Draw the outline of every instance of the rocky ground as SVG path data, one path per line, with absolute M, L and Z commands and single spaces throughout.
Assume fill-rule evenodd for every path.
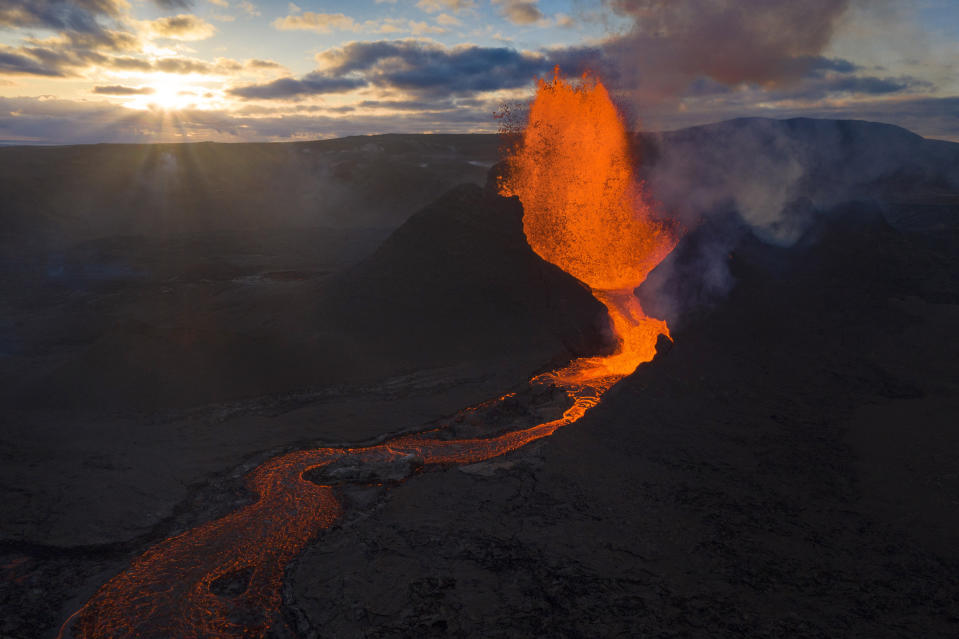
M 959 630 L 959 528 L 955 495 L 959 494 L 956 344 L 951 334 L 959 317 L 955 256 L 929 251 L 921 237 L 905 237 L 874 217 L 868 224 L 854 211 L 847 223 L 828 224 L 816 245 L 787 253 L 747 241 L 730 258 L 738 283 L 730 300 L 676 333 L 675 347 L 619 384 L 582 420 L 546 440 L 495 461 L 416 476 L 383 499 L 368 515 L 351 519 L 319 540 L 289 571 L 289 622 L 297 637 L 562 636 L 954 637 Z M 915 286 L 912 277 L 930 283 L 944 266 L 952 276 L 946 285 Z
M 771 636 L 953 637 L 959 634 L 959 446 L 955 325 L 959 325 L 959 236 L 955 231 L 956 190 L 942 173 L 956 149 L 896 131 L 888 147 L 905 153 L 902 167 L 869 162 L 877 133 L 861 123 L 815 126 L 807 121 L 747 131 L 759 158 L 773 129 L 787 128 L 811 177 L 837 173 L 818 151 L 840 140 L 851 196 L 878 195 L 871 203 L 844 203 L 834 179 L 815 198 L 794 201 L 796 241 L 769 243 L 781 229 L 721 209 L 751 193 L 749 184 L 687 198 L 710 208 L 705 222 L 685 216 L 691 232 L 638 292 L 647 310 L 670 321 L 676 344 L 614 388 L 583 420 L 528 448 L 481 464 L 420 472 L 412 465 L 379 486 L 338 486 L 347 514 L 289 567 L 277 637 L 530 636 Z M 523 391 L 528 376 L 604 346 L 601 310 L 582 287 L 534 256 L 522 240 L 519 207 L 475 185 L 455 188 L 394 231 L 363 227 L 203 229 L 184 234 L 84 237 L 53 250 L 7 233 L 0 302 L 0 424 L 0 638 L 49 637 L 100 585 L 155 542 L 230 511 L 251 498 L 242 488 L 242 474 L 274 454 L 300 447 L 374 441 L 390 433 L 451 424 L 451 432 L 473 435 L 514 425 L 560 409 L 548 396 Z M 447 141 L 406 136 L 364 151 L 355 143 L 326 142 L 323 163 L 337 164 L 338 180 L 362 185 L 414 157 L 447 158 Z M 669 164 L 705 144 L 718 174 L 751 125 L 740 122 L 648 140 L 650 184 L 669 196 Z M 456 422 L 459 409 L 514 389 L 519 395 L 504 405 Z M 453 152 L 458 163 L 437 180 L 486 170 L 467 161 L 491 140 Z M 417 174 L 416 188 L 390 183 L 383 188 L 413 203 L 433 178 Z M 255 172 L 257 148 L 252 148 L 228 171 Z M 297 146 L 297 165 L 320 147 Z M 279 167 L 293 151 L 268 149 Z M 56 227 L 60 201 L 41 218 Z

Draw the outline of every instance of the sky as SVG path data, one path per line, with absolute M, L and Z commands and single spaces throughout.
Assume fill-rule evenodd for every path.
M 667 130 L 739 117 L 818 117 L 863 119 L 898 124 L 927 137 L 959 141 L 959 0 L 489 0 L 0 0 L 0 144 L 62 144 L 112 142 L 243 141 L 293 141 L 389 132 L 494 132 L 505 106 L 519 113 L 534 91 L 536 78 L 550 76 L 557 64 L 564 75 L 591 73 L 608 85 L 633 129 Z

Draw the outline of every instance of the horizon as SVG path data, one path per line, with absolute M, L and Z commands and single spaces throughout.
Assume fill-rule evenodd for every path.
M 197 140 L 163 141 L 113 141 L 70 143 L 8 141 L 0 139 L 0 148 L 33 147 L 42 147 L 49 148 L 95 146 L 124 146 L 214 144 L 239 145 L 250 144 L 307 144 L 366 137 L 371 138 L 393 136 L 497 136 L 502 135 L 499 131 L 480 132 L 409 132 L 390 131 L 374 133 L 362 133 L 322 138 L 291 140 Z M 959 139 L 953 140 L 923 136 L 905 127 L 893 123 L 851 118 L 820 118 L 804 116 L 778 118 L 759 116 L 744 116 L 676 128 L 653 130 L 627 130 L 628 135 L 658 135 L 698 128 L 709 127 L 742 120 L 764 120 L 782 122 L 801 120 L 813 120 L 839 122 L 856 122 L 866 124 L 894 127 L 927 140 L 959 144 Z
M 959 142 L 959 4 L 946 0 L 919 0 L 909 3 L 863 0 L 819 0 L 799 6 L 784 0 L 673 0 L 364 0 L 352 3 L 273 0 L 0 0 L 0 137 L 4 146 L 213 141 L 220 142 L 283 142 L 393 133 L 496 133 L 496 113 L 527 103 L 538 78 L 548 77 L 556 65 L 567 78 L 591 71 L 607 85 L 634 130 L 668 131 L 744 117 L 852 119 L 893 124 L 932 139 Z

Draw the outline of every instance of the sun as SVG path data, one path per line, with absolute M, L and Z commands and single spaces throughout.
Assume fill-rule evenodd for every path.
M 168 76 L 158 76 L 151 79 L 148 86 L 154 91 L 145 96 L 145 102 L 164 110 L 180 110 L 195 105 L 199 99 L 195 88 L 184 82 L 180 78 Z

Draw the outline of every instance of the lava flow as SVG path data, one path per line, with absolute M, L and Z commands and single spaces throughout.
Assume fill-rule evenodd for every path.
M 331 487 L 316 484 L 305 477 L 306 472 L 346 463 L 353 467 L 416 461 L 424 466 L 476 463 L 517 449 L 580 419 L 614 383 L 654 357 L 657 336 L 669 333 L 664 322 L 646 316 L 632 291 L 675 245 L 675 232 L 653 217 L 633 176 L 625 127 L 601 82 L 586 77 L 579 87 L 564 82 L 556 75 L 552 82 L 540 82 L 522 142 L 508 158 L 509 174 L 500 185 L 503 195 L 518 195 L 524 206 L 524 229 L 530 245 L 541 256 L 583 281 L 608 309 L 619 347 L 612 355 L 579 359 L 562 369 L 534 378 L 531 383 L 552 383 L 566 393 L 572 403 L 559 418 L 488 438 L 442 439 L 435 431 L 398 437 L 379 445 L 360 448 L 320 448 L 294 452 L 272 459 L 252 471 L 246 481 L 258 500 L 226 516 L 168 539 L 151 548 L 103 586 L 62 627 L 59 637 L 111 638 L 136 637 L 262 637 L 276 621 L 285 566 L 308 542 L 340 516 L 342 510 Z

